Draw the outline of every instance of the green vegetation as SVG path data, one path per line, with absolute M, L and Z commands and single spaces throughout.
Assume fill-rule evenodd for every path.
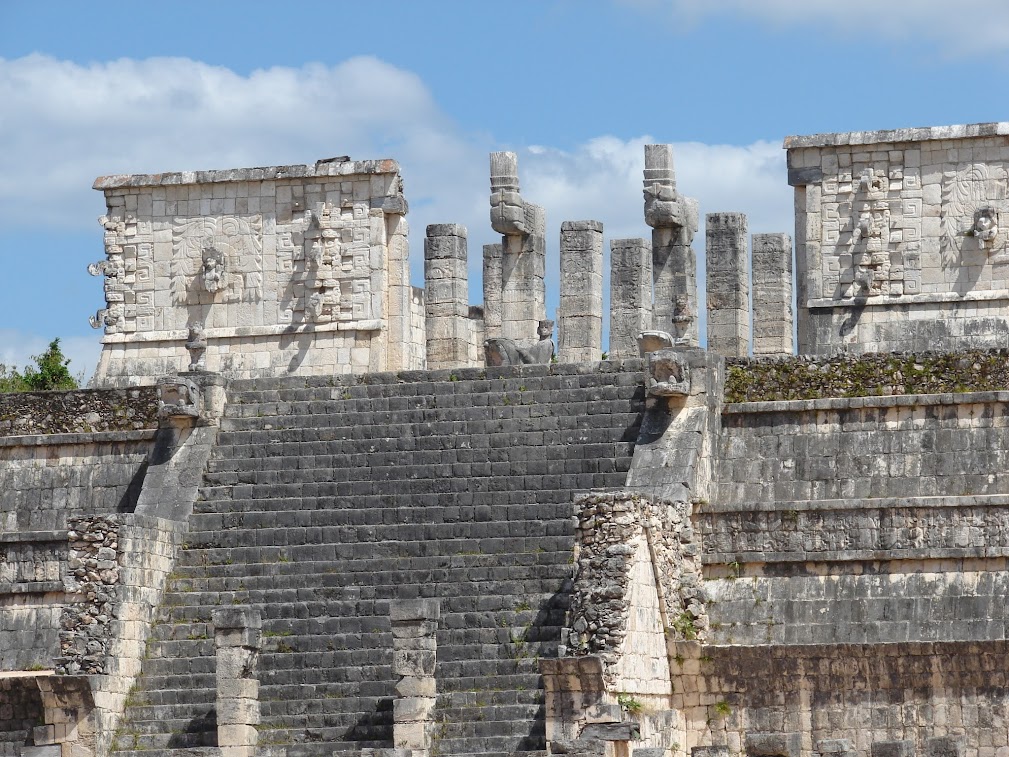
M 631 695 L 627 694 L 618 694 L 617 700 L 619 707 L 630 715 L 637 715 L 642 711 L 643 705 Z
M 955 393 L 1009 389 L 1009 363 L 1006 350 L 972 350 L 958 353 L 878 353 L 855 356 L 842 354 L 827 358 L 809 358 L 793 357 L 771 360 L 734 360 L 727 366 L 725 400 L 730 403 L 894 395 Z
M 695 618 L 691 613 L 684 611 L 673 621 L 673 630 L 685 640 L 690 641 L 698 639 L 698 630 L 695 624 Z
M 0 364 L 0 392 L 22 392 L 78 389 L 80 376 L 75 378 L 68 369 L 70 360 L 64 356 L 59 345 L 60 341 L 57 337 L 49 345 L 45 352 L 32 358 L 36 364 L 26 366 L 22 372 L 16 368 Z

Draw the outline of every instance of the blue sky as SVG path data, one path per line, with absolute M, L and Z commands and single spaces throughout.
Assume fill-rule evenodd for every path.
M 283 4 L 272 2 L 19 2 L 0 0 L 0 255 L 7 280 L 0 301 L 0 361 L 21 365 L 56 335 L 64 340 L 74 370 L 91 371 L 99 349 L 99 333 L 91 330 L 86 317 L 103 304 L 101 282 L 88 276 L 85 265 L 102 257 L 101 195 L 89 188 L 96 175 L 310 162 L 333 155 L 400 160 L 409 199 L 414 280 L 420 286 L 424 225 L 437 222 L 461 222 L 469 227 L 471 268 L 476 269 L 481 245 L 495 240 L 487 220 L 487 152 L 505 149 L 518 151 L 524 195 L 548 210 L 550 269 L 556 269 L 557 230 L 561 221 L 591 218 L 603 221 L 607 237 L 648 235 L 641 213 L 642 144 L 667 141 L 675 144 L 679 189 L 700 200 L 702 213 L 727 210 L 748 212 L 751 231 L 792 231 L 792 192 L 786 184 L 781 138 L 793 134 L 1008 120 L 1000 95 L 1009 57 L 1009 6 L 961 0 L 952 13 L 946 0 L 539 0 L 400 0 Z

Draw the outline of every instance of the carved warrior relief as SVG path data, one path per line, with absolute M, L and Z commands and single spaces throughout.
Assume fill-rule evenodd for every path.
M 98 219 L 104 230 L 105 260 L 90 264 L 87 270 L 92 276 L 105 276 L 104 287 L 106 306 L 89 318 L 92 328 L 104 327 L 106 335 L 152 329 L 154 324 L 154 308 L 153 289 L 154 283 L 153 236 L 149 222 L 143 222 L 131 217 L 103 216 Z
M 918 168 L 906 169 L 901 163 L 891 163 L 856 166 L 824 181 L 823 239 L 824 243 L 823 296 L 834 299 L 858 299 L 885 296 L 893 297 L 920 293 L 921 186 Z
M 258 215 L 241 217 L 235 216 L 175 219 L 173 226 L 173 248 L 171 266 L 171 292 L 175 304 L 186 304 L 199 299 L 201 291 L 213 300 L 227 302 L 256 301 L 262 298 L 263 281 L 262 218 Z
M 995 262 L 1009 262 L 1009 253 L 1006 249 L 1007 236 L 1001 222 L 1003 214 L 1009 213 L 1007 202 L 1007 172 L 1001 165 L 967 164 L 959 167 L 954 176 L 943 183 L 941 218 L 943 264 L 947 266 L 956 264 L 964 253 L 973 250 L 982 250 Z
M 280 272 L 290 274 L 295 287 L 295 300 L 284 314 L 286 321 L 293 322 L 295 312 L 300 312 L 304 322 L 320 324 L 373 319 L 371 275 L 371 226 L 369 209 L 362 204 L 340 209 L 327 202 L 318 211 L 306 213 L 304 232 L 281 235 L 278 241 L 278 268 Z

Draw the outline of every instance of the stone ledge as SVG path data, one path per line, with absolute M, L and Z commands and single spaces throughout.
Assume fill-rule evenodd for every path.
M 824 563 L 868 563 L 885 562 L 889 563 L 905 561 L 917 563 L 927 560 L 931 561 L 998 558 L 1009 556 L 1009 547 L 974 547 L 939 549 L 935 548 L 904 548 L 897 547 L 890 549 L 829 551 L 810 553 L 803 550 L 788 552 L 774 552 L 770 551 L 752 552 L 743 551 L 722 553 L 706 553 L 701 556 L 704 567 L 735 564 Z
M 58 592 L 64 592 L 64 585 L 59 581 L 29 581 L 31 582 L 8 583 L 0 583 L 0 595 L 33 594 L 42 594 Z
M 890 130 L 848 132 L 844 133 L 822 133 L 810 135 L 795 135 L 784 137 L 783 148 L 787 150 L 800 148 L 857 145 L 870 145 L 884 143 L 899 143 L 986 137 L 1009 135 L 1009 122 L 990 122 L 977 124 L 906 128 Z
M 864 297 L 841 299 L 820 298 L 807 300 L 807 307 L 813 309 L 889 307 L 907 305 L 982 302 L 1000 302 L 1009 300 L 1009 290 L 988 290 L 984 291 L 974 291 L 963 294 L 954 292 L 928 293 L 896 296 Z
M 59 433 L 0 437 L 0 447 L 34 446 L 77 445 L 96 443 L 142 441 L 153 440 L 157 432 L 156 428 L 122 431 L 109 431 L 86 433 Z
M 866 408 L 887 408 L 971 404 L 977 404 L 997 402 L 1009 402 L 1009 391 L 1005 390 L 990 391 L 932 394 L 909 394 L 838 398 L 822 398 L 806 400 L 787 400 L 728 403 L 723 405 L 722 415 L 742 415 L 747 414 L 791 412 L 795 413 L 834 410 L 846 410 Z
M 295 335 L 344 331 L 383 331 L 383 322 L 379 319 L 320 324 L 304 323 L 269 326 L 231 327 L 204 330 L 208 339 L 244 338 L 249 337 Z M 143 343 L 152 342 L 185 342 L 188 338 L 188 330 L 182 329 L 125 333 L 106 335 L 100 339 L 102 344 Z
M 0 544 L 7 544 L 41 542 L 65 542 L 68 538 L 68 530 L 40 530 L 36 531 L 0 532 Z
M 152 174 L 110 175 L 98 177 L 93 184 L 93 189 L 104 190 L 132 187 L 167 186 L 229 182 L 266 181 L 374 174 L 396 174 L 400 169 L 398 162 L 391 159 L 378 160 L 317 162 L 313 165 L 294 165 L 217 170 L 191 171 Z
M 710 503 L 695 505 L 695 515 L 703 515 L 713 513 L 736 513 L 775 512 L 787 513 L 876 509 L 945 508 L 994 507 L 1009 506 L 1009 494 L 913 497 L 892 497 L 882 498 L 805 500 L 760 502 L 714 505 Z

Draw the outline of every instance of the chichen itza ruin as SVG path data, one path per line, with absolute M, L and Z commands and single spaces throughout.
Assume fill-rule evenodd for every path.
M 976 125 L 789 137 L 784 142 L 796 213 L 794 233 L 750 233 L 744 213 L 704 211 L 706 337 L 700 333 L 696 235 L 702 209 L 677 186 L 671 146 L 649 144 L 643 154 L 644 238 L 611 240 L 607 272 L 600 220 L 564 221 L 556 254 L 545 234 L 546 209 L 522 193 L 515 153 L 490 155 L 490 224 L 502 241 L 483 248 L 482 303 L 469 302 L 467 229 L 448 220 L 425 229 L 423 289 L 409 282 L 407 204 L 395 161 L 337 158 L 303 166 L 101 177 L 105 258 L 88 267 L 105 281 L 105 303 L 92 318 L 104 348 L 91 390 L 0 396 L 0 754 L 4 757 L 291 757 L 586 756 L 607 757 L 1009 757 L 1009 122 Z M 548 265 L 560 265 L 560 305 L 552 321 L 543 288 Z

